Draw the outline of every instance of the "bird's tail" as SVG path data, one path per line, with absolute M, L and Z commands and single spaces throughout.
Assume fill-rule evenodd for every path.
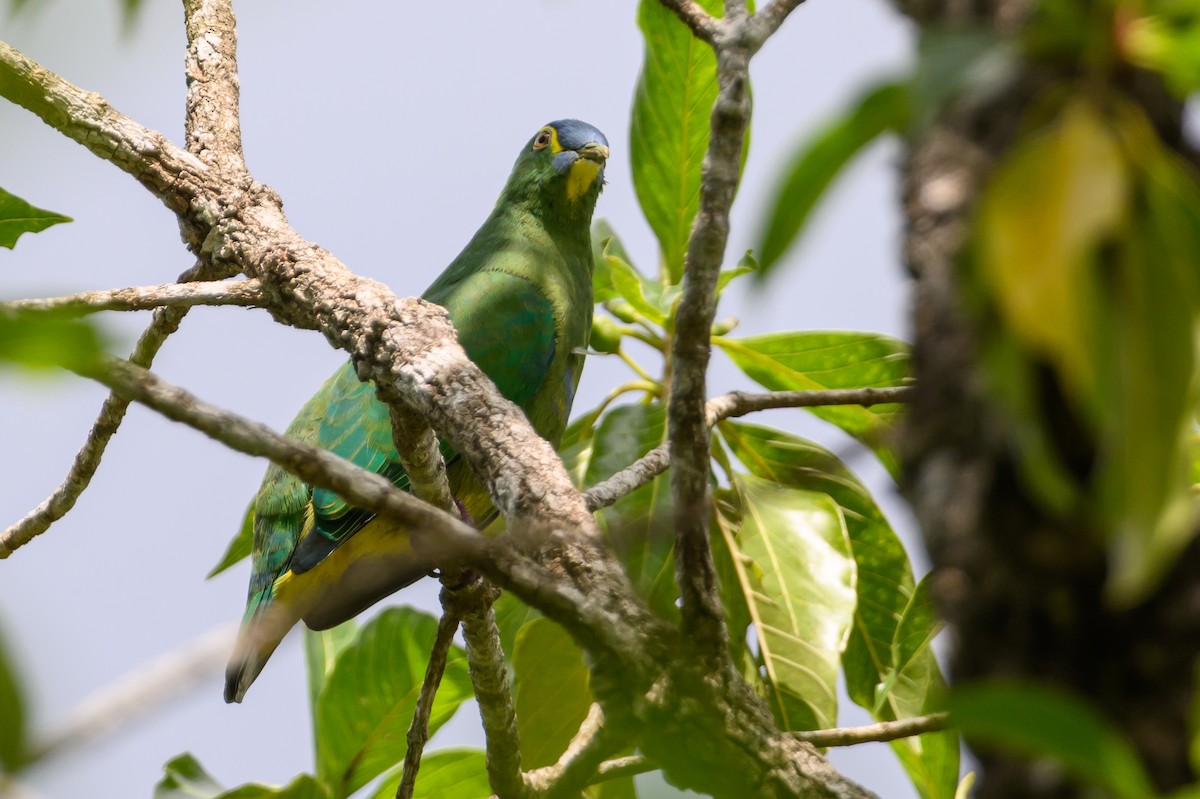
M 288 602 L 275 601 L 275 586 L 271 585 L 253 597 L 249 602 L 233 653 L 227 666 L 224 698 L 227 703 L 240 703 L 245 694 L 283 638 L 300 617 Z

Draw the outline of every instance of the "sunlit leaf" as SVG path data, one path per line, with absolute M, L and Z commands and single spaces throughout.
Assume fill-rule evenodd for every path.
M 760 254 L 759 276 L 767 275 L 800 235 L 826 191 L 851 160 L 869 144 L 884 133 L 903 129 L 909 118 L 908 87 L 902 83 L 887 83 L 872 89 L 858 99 L 844 115 L 830 123 L 817 135 L 805 141 L 792 157 L 789 165 L 781 170 L 783 177 L 773 192 L 773 196 L 757 249 Z
M 25 233 L 39 232 L 53 225 L 73 221 L 70 217 L 35 207 L 24 200 L 0 188 L 0 247 L 13 249 L 19 237 Z
M 406 735 L 435 636 L 436 619 L 411 608 L 387 608 L 366 625 L 353 643 L 343 650 L 326 681 L 317 703 L 317 771 L 322 780 L 331 786 L 336 797 L 345 797 L 402 759 L 406 749 Z M 431 735 L 472 695 L 464 651 L 452 646 L 430 720 Z
M 675 618 L 679 615 L 675 603 L 678 591 L 675 581 L 672 556 L 674 537 L 669 521 L 671 512 L 669 477 L 665 473 L 601 512 L 600 519 L 615 553 L 623 564 L 635 588 L 647 601 L 653 610 L 666 618 Z M 619 406 L 609 410 L 601 419 L 596 429 L 584 482 L 593 485 L 629 465 L 665 440 L 665 412 L 660 404 Z
M 955 687 L 950 699 L 952 720 L 968 739 L 1030 757 L 1054 759 L 1077 780 L 1104 788 L 1122 799 L 1146 799 L 1156 795 L 1142 765 L 1130 744 L 1120 730 L 1090 704 L 1061 690 L 1038 684 L 1014 682 L 990 682 Z
M 253 541 L 254 502 L 252 501 L 244 514 L 242 524 L 238 532 L 230 542 L 225 552 L 220 560 L 206 576 L 207 580 L 221 573 L 250 555 L 252 551 Z
M 736 479 L 742 514 L 742 529 L 736 540 L 726 542 L 735 555 L 738 576 L 757 637 L 773 711 L 783 729 L 812 729 L 836 726 L 836 684 L 840 660 L 853 620 L 855 600 L 855 570 L 849 539 L 839 507 L 827 495 L 794 489 L 748 475 Z
M 593 222 L 591 240 L 592 240 L 594 268 L 593 275 L 593 294 L 595 303 L 601 303 L 618 296 L 612 285 L 607 258 L 614 257 L 632 265 L 632 261 L 617 234 L 605 219 L 599 218 Z
M 1176 2 L 1159 2 L 1143 7 L 1155 13 L 1125 22 L 1121 29 L 1123 49 L 1133 62 L 1143 67 L 1163 73 L 1168 85 L 1181 99 L 1200 89 L 1200 14 L 1191 0 Z
M 525 624 L 518 633 L 512 657 L 515 675 L 514 698 L 520 742 L 522 768 L 529 769 L 553 764 L 562 754 L 584 720 L 593 701 L 588 686 L 588 672 L 580 649 L 560 626 L 546 618 L 538 618 Z
M 483 751 L 474 749 L 446 749 L 426 754 L 422 759 L 414 788 L 413 799 L 485 799 L 493 795 L 486 772 L 486 756 Z M 372 795 L 370 799 L 394 799 L 402 774 L 402 769 L 398 767 L 386 776 Z
M 778 333 L 740 339 L 717 337 L 712 340 L 750 377 L 770 390 L 814 390 L 840 388 L 903 386 L 908 381 L 908 348 L 902 341 L 876 334 L 823 331 Z M 889 446 L 889 427 L 901 406 L 889 404 L 867 408 L 858 406 L 834 406 L 809 408 L 812 413 L 831 422 L 871 447 L 893 475 L 898 474 L 898 464 Z
M 662 324 L 666 321 L 669 310 L 669 306 L 664 298 L 661 287 L 641 274 L 624 260 L 608 253 L 605 258 L 612 287 L 619 297 L 625 300 L 639 313 L 656 324 Z
M 897 641 L 912 641 L 900 628 L 905 618 L 916 620 L 911 612 L 914 583 L 911 567 L 902 544 L 864 485 L 829 450 L 792 434 L 762 426 L 726 421 L 718 428 L 731 451 L 755 476 L 790 486 L 828 494 L 842 509 L 857 568 L 857 595 L 854 623 L 842 662 L 849 697 L 880 720 L 903 718 L 942 709 L 941 675 L 931 650 L 900 644 L 901 661 L 897 671 Z M 891 744 L 924 799 L 949 799 L 958 773 L 958 741 L 953 731 L 897 740 Z M 891 689 L 880 693 L 876 687 L 888 681 Z

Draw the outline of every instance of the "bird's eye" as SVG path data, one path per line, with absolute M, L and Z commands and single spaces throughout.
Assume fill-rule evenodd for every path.
M 543 149 L 550 144 L 552 137 L 551 129 L 543 129 L 536 135 L 533 145 L 534 149 L 537 150 Z

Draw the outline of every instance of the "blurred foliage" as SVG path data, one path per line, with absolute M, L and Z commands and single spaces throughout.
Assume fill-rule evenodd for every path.
M 17 670 L 12 653 L 7 641 L 0 637 L 0 773 L 14 774 L 26 764 L 28 757 L 28 710 L 26 704 L 26 690 L 23 679 Z
M 127 31 L 131 30 L 144 6 L 144 0 L 115 0 L 115 3 L 119 6 L 123 22 Z M 55 0 L 9 0 L 9 7 L 12 13 L 35 13 Z
M 89 320 L 82 320 L 63 313 L 38 313 L 6 315 L 0 312 L 0 365 L 10 364 L 34 370 L 44 370 L 60 368 L 83 369 L 93 365 L 104 355 L 110 338 L 101 329 Z

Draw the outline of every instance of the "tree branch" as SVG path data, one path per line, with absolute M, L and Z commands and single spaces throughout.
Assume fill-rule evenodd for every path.
M 747 20 L 745 28 L 745 40 L 753 51 L 757 51 L 771 35 L 775 33 L 795 8 L 801 4 L 804 0 L 773 0 L 769 5 L 761 9 Z
M 526 783 L 534 795 L 554 799 L 578 796 L 584 787 L 596 781 L 595 777 L 605 757 L 617 750 L 628 747 L 628 742 L 617 744 L 612 733 L 605 725 L 604 712 L 598 704 L 593 704 L 579 729 L 558 761 L 553 765 L 530 771 L 525 774 Z
M 186 308 L 198 305 L 217 306 L 231 305 L 244 307 L 259 306 L 263 301 L 261 285 L 256 279 L 235 282 L 217 281 L 167 284 L 156 286 L 90 291 L 55 298 L 19 299 L 0 303 L 0 315 L 10 316 L 24 313 L 61 312 L 85 314 L 108 310 L 121 311 L 139 311 L 165 307 Z
M 248 177 L 243 159 L 239 112 L 239 84 L 236 54 L 236 21 L 230 0 L 184 0 L 185 25 L 188 42 L 185 64 L 188 86 L 185 125 L 187 149 L 204 163 L 215 167 L 230 178 L 237 176 Z
M 712 399 L 706 405 L 706 424 L 711 427 L 724 419 L 738 417 L 754 412 L 780 408 L 843 405 L 870 405 L 907 402 L 912 394 L 912 386 L 898 387 L 769 392 L 765 393 L 731 392 Z M 669 443 L 664 443 L 651 450 L 639 460 L 586 490 L 584 496 L 589 508 L 595 510 L 609 506 L 648 483 L 670 466 Z
M 105 400 L 84 444 L 76 455 L 63 481 L 52 494 L 20 520 L 7 528 L 0 536 L 0 559 L 6 558 L 14 551 L 48 529 L 73 508 L 78 498 L 87 488 L 105 452 L 107 445 L 122 423 L 130 401 L 111 393 Z M 177 329 L 188 308 L 179 306 L 156 310 L 150 323 L 135 345 L 129 361 L 141 367 L 148 367 L 167 338 Z M 207 264 L 200 264 L 182 273 L 179 280 L 184 282 L 205 278 L 229 277 L 226 273 Z
M 751 112 L 747 89 L 749 53 L 723 36 L 713 42 L 717 60 L 718 95 L 711 114 L 709 147 L 703 163 L 699 207 L 688 242 L 682 288 L 671 349 L 672 376 L 667 410 L 669 451 L 672 464 L 671 485 L 674 508 L 676 577 L 680 588 L 683 639 L 714 669 L 728 660 L 727 635 L 708 538 L 709 531 L 708 430 L 705 421 L 706 372 L 710 354 L 710 333 L 716 309 L 715 291 L 729 232 L 729 212 L 739 180 L 742 145 Z
M 443 676 L 447 660 L 448 653 L 459 625 L 459 618 L 451 608 L 446 595 L 447 589 L 443 588 L 441 594 L 443 613 L 439 620 L 434 643 L 407 736 L 407 745 L 401 777 L 396 793 L 396 799 L 411 799 L 425 746 L 429 736 L 429 722 L 435 697 Z
M 476 581 L 459 590 L 443 592 L 448 609 L 461 618 L 471 680 L 474 687 L 485 735 L 487 769 L 491 787 L 501 799 L 518 799 L 525 796 L 527 792 L 521 769 L 521 757 L 514 704 L 492 604 L 500 594 L 496 588 L 481 581 Z
M 885 742 L 944 730 L 950 727 L 948 713 L 934 713 L 926 715 L 856 727 L 794 732 L 795 737 L 818 747 L 850 746 L 870 742 Z
M 75 86 L 28 58 L 6 43 L 0 41 L 0 95 L 32 112 L 53 128 L 134 177 L 176 213 L 184 213 L 199 194 L 198 186 L 203 180 L 204 165 L 191 154 L 177 147 L 160 133 L 147 129 L 113 109 L 104 98 Z

